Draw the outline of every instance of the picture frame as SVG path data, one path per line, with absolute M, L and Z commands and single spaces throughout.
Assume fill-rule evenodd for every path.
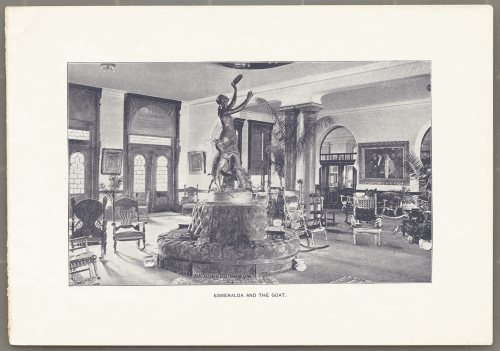
M 119 149 L 103 148 L 102 151 L 101 170 L 101 174 L 112 175 L 120 175 L 122 170 L 123 150 Z
M 190 151 L 189 153 L 188 151 L 189 173 L 191 174 L 195 174 L 206 173 L 205 162 L 205 152 L 201 151 Z
M 410 178 L 405 166 L 409 152 L 409 141 L 392 141 L 390 142 L 382 142 L 358 143 L 358 159 L 360 172 L 359 183 L 364 184 L 395 185 L 401 185 L 408 186 L 410 182 Z

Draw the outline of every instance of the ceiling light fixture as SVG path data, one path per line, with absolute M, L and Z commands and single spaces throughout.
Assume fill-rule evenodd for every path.
M 110 72 L 115 72 L 116 65 L 112 63 L 102 63 L 101 66 L 102 71 L 105 72 L 112 71 Z
M 250 70 L 259 69 L 267 69 L 281 66 L 286 65 L 291 63 L 293 62 L 217 62 L 216 64 L 226 67 L 230 68 L 239 69 L 246 69 Z

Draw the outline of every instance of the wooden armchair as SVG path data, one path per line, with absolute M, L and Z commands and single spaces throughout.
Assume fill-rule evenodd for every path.
M 311 211 L 308 217 L 301 203 L 299 203 L 300 195 L 287 192 L 285 194 L 285 211 L 286 225 L 293 229 L 301 240 L 301 245 L 311 250 L 321 249 L 329 247 L 326 231 L 326 228 L 323 224 L 324 218 L 322 214 L 322 209 L 317 211 L 318 199 L 311 198 L 310 208 L 315 209 Z M 316 246 L 316 238 L 322 235 L 324 244 L 320 246 Z
M 136 193 L 135 196 L 138 203 L 138 208 L 139 216 L 140 220 L 144 220 L 148 221 L 149 219 L 149 208 L 150 196 L 150 192 L 148 189 L 148 191 L 140 193 Z
M 184 193 L 182 198 L 181 199 L 181 205 L 182 209 L 181 212 L 184 213 L 192 213 L 194 207 L 199 200 L 198 194 L 199 192 L 198 184 L 197 183 L 196 188 L 192 187 L 186 187 L 186 185 L 184 185 Z
M 100 278 L 97 271 L 97 262 L 96 264 L 97 256 L 88 250 L 88 242 L 86 237 L 81 237 L 79 238 L 69 239 L 69 281 L 70 285 L 97 285 Z M 85 271 L 89 271 L 89 277 L 84 279 L 78 278 L 77 274 Z M 83 249 L 83 252 L 76 252 Z
M 353 214 L 353 198 L 352 196 L 340 195 L 342 206 L 342 211 L 345 215 L 345 221 L 343 222 L 349 223 L 348 218 L 349 216 Z
M 143 244 L 142 251 L 145 247 L 145 237 L 146 221 L 140 222 L 139 217 L 138 203 L 136 199 L 125 197 L 115 201 L 113 208 L 113 224 L 112 222 L 113 232 L 114 250 L 116 253 L 117 242 L 122 241 L 136 241 L 139 248 L 140 248 L 141 239 Z
M 315 218 L 320 220 L 322 225 L 326 228 L 329 220 L 334 226 L 335 222 L 335 215 L 333 211 L 327 211 L 324 207 L 324 198 L 317 194 L 318 193 L 310 194 L 310 209 L 309 213 L 311 218 Z
M 86 199 L 82 200 L 77 203 L 73 197 L 71 200 L 72 215 L 70 225 L 70 240 L 80 238 L 86 238 L 87 246 L 94 245 L 101 245 L 101 258 L 105 257 L 106 251 L 107 238 L 106 227 L 107 223 L 104 216 L 107 202 L 107 198 L 105 196 L 102 203 L 97 200 L 91 199 Z
M 356 246 L 356 235 L 361 234 L 374 235 L 376 245 L 380 245 L 381 225 L 381 219 L 377 214 L 377 196 L 376 192 L 367 192 L 365 195 L 353 197 L 353 213 L 351 221 L 351 225 L 353 234 L 353 242 Z

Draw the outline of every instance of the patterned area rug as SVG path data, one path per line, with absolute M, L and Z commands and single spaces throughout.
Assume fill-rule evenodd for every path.
M 206 278 L 184 277 L 180 277 L 175 279 L 170 283 L 173 285 L 238 285 L 250 285 L 263 284 L 274 285 L 279 284 L 275 277 L 269 275 L 266 275 L 253 278 Z
M 330 284 L 358 284 L 369 283 L 373 283 L 372 281 L 368 280 L 361 279 L 350 276 L 345 276 L 343 277 L 342 277 L 329 283 Z

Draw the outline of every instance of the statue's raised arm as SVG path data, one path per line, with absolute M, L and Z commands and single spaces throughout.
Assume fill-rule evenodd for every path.
M 232 100 L 230 102 L 228 106 L 228 109 L 232 109 L 235 103 L 236 103 L 237 95 L 237 88 L 236 86 L 238 82 L 242 79 L 243 75 L 241 74 L 240 74 L 232 81 L 231 86 L 232 86 L 234 91 L 233 94 Z
M 233 114 L 242 111 L 247 105 L 251 99 L 253 95 L 253 92 L 249 91 L 251 92 L 248 92 L 247 97 L 245 100 L 241 105 L 234 109 L 228 111 L 228 114 Z
M 214 140 L 215 146 L 218 152 L 213 161 L 211 174 L 212 179 L 209 190 L 212 184 L 216 184 L 220 190 L 222 190 L 223 178 L 230 176 L 238 180 L 238 188 L 251 190 L 251 185 L 249 179 L 240 164 L 240 154 L 238 148 L 238 136 L 234 127 L 233 119 L 231 115 L 241 111 L 246 107 L 254 93 L 249 92 L 246 99 L 241 105 L 232 110 L 237 98 L 237 91 L 236 84 L 244 77 L 240 74 L 235 78 L 231 84 L 235 90 L 231 101 L 224 95 L 219 95 L 216 100 L 218 107 L 218 115 L 222 125 L 222 129 L 218 139 Z

